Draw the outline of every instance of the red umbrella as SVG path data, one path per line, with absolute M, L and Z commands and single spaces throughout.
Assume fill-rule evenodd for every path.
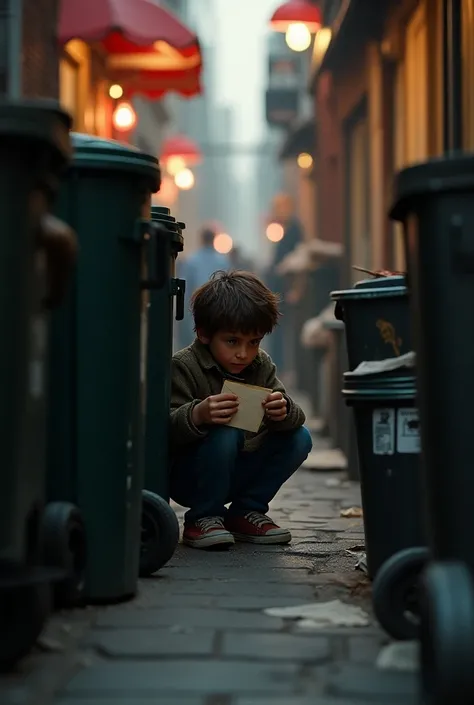
M 88 43 L 99 43 L 107 53 L 108 74 L 116 81 L 126 84 L 127 94 L 140 93 L 152 98 L 158 98 L 168 91 L 174 90 L 186 96 L 196 95 L 201 92 L 200 79 L 202 59 L 198 38 L 172 12 L 151 0 L 62 0 L 59 25 L 59 42 L 64 44 L 73 39 L 80 39 Z

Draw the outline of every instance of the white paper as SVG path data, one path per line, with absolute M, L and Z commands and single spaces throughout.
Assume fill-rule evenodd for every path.
M 263 611 L 268 615 L 285 619 L 298 619 L 297 626 L 303 629 L 318 629 L 330 627 L 358 627 L 367 626 L 370 622 L 368 614 L 361 608 L 357 606 L 348 604 L 337 599 L 329 602 L 321 603 L 313 603 L 290 607 L 276 608 L 268 608 Z
M 374 455 L 393 455 L 395 451 L 395 409 L 386 408 L 384 409 L 377 409 L 373 411 L 373 451 Z
M 397 414 L 397 452 L 407 454 L 418 454 L 421 450 L 420 427 L 418 410 L 413 408 L 399 408 Z
M 406 368 L 411 369 L 415 367 L 416 361 L 416 353 L 412 351 L 398 357 L 390 358 L 378 361 L 362 361 L 355 370 L 344 373 L 346 377 L 356 377 L 377 374 L 392 371 L 399 369 Z
M 272 390 L 266 388 L 254 386 L 232 381 L 227 379 L 223 382 L 222 393 L 237 394 L 239 401 L 239 407 L 237 412 L 227 425 L 231 427 L 250 432 L 257 433 L 261 425 L 264 414 L 264 410 L 262 403 Z

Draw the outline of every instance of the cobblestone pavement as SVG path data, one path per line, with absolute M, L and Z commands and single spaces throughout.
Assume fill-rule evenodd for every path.
M 270 515 L 293 531 L 294 540 L 289 547 L 258 547 L 239 544 L 230 552 L 201 552 L 180 546 L 171 563 L 153 579 L 141 581 L 138 598 L 125 604 L 58 615 L 53 619 L 37 653 L 24 663 L 20 673 L 0 681 L 0 702 L 4 705 L 251 705 L 360 705 L 369 703 L 410 705 L 415 703 L 416 679 L 414 672 L 377 668 L 376 659 L 387 641 L 373 621 L 365 627 L 300 630 L 296 622 L 264 614 L 263 609 L 339 599 L 360 606 L 370 614 L 370 588 L 362 572 L 355 570 L 356 553 L 364 543 L 361 519 L 341 518 L 341 509 L 360 504 L 358 485 L 346 482 L 342 472 L 312 472 L 302 468 L 282 490 L 273 503 Z

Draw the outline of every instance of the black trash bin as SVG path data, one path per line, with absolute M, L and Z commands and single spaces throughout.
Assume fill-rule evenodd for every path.
M 71 146 L 69 138 L 70 118 L 52 101 L 24 101 L 16 103 L 0 102 L 0 197 L 2 220 L 0 243 L 0 317 L 2 333 L 0 356 L 0 435 L 2 451 L 2 484 L 0 494 L 0 670 L 11 667 L 32 648 L 40 632 L 50 609 L 50 582 L 59 572 L 45 569 L 42 552 L 41 527 L 45 495 L 45 420 L 47 404 L 46 363 L 49 314 L 47 309 L 60 298 L 64 274 L 68 272 L 68 249 L 75 244 L 72 232 L 50 214 L 60 183 L 60 177 L 70 158 Z
M 176 259 L 184 247 L 183 230 L 186 224 L 176 221 L 167 207 L 151 206 L 151 221 L 159 227 L 161 247 L 158 255 L 163 266 L 163 275 L 159 286 L 149 292 L 148 319 L 146 350 L 146 423 L 145 446 L 145 488 L 142 499 L 142 522 L 140 568 L 140 577 L 148 577 L 154 574 L 171 559 L 179 540 L 179 526 L 175 513 L 169 505 L 169 422 L 171 383 L 170 379 L 173 335 L 173 312 L 177 320 L 183 320 L 184 314 L 185 281 L 175 277 Z
M 423 532 L 420 514 L 420 480 L 419 465 L 420 443 L 418 413 L 415 403 L 416 393 L 416 381 L 413 376 L 363 375 L 355 377 L 345 373 L 342 392 L 347 404 L 353 407 L 356 427 L 368 570 L 369 575 L 372 579 L 386 560 L 401 549 L 423 545 Z
M 423 452 L 422 467 L 429 525 L 429 538 L 434 560 L 424 575 L 421 608 L 421 660 L 425 703 L 443 705 L 472 702 L 474 698 L 474 670 L 472 666 L 474 647 L 474 521 L 472 507 L 474 492 L 474 437 L 471 407 L 474 396 L 474 227 L 474 155 L 457 154 L 433 160 L 405 169 L 398 174 L 395 191 L 395 203 L 390 216 L 403 223 L 409 282 L 413 304 L 412 308 L 419 375 L 419 399 Z
M 360 281 L 351 289 L 331 292 L 331 299 L 336 302 L 335 314 L 337 319 L 342 320 L 345 324 L 349 369 L 353 370 L 363 361 L 382 360 L 391 357 L 397 357 L 412 350 L 411 324 L 408 295 L 404 275 L 396 275 Z

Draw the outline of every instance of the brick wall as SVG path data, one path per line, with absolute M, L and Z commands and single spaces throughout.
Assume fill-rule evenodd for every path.
M 23 0 L 23 51 L 22 60 L 23 82 L 23 92 L 26 97 L 42 97 L 57 98 L 59 89 L 59 71 L 58 67 L 59 55 L 59 49 L 57 39 L 57 28 L 59 0 Z

